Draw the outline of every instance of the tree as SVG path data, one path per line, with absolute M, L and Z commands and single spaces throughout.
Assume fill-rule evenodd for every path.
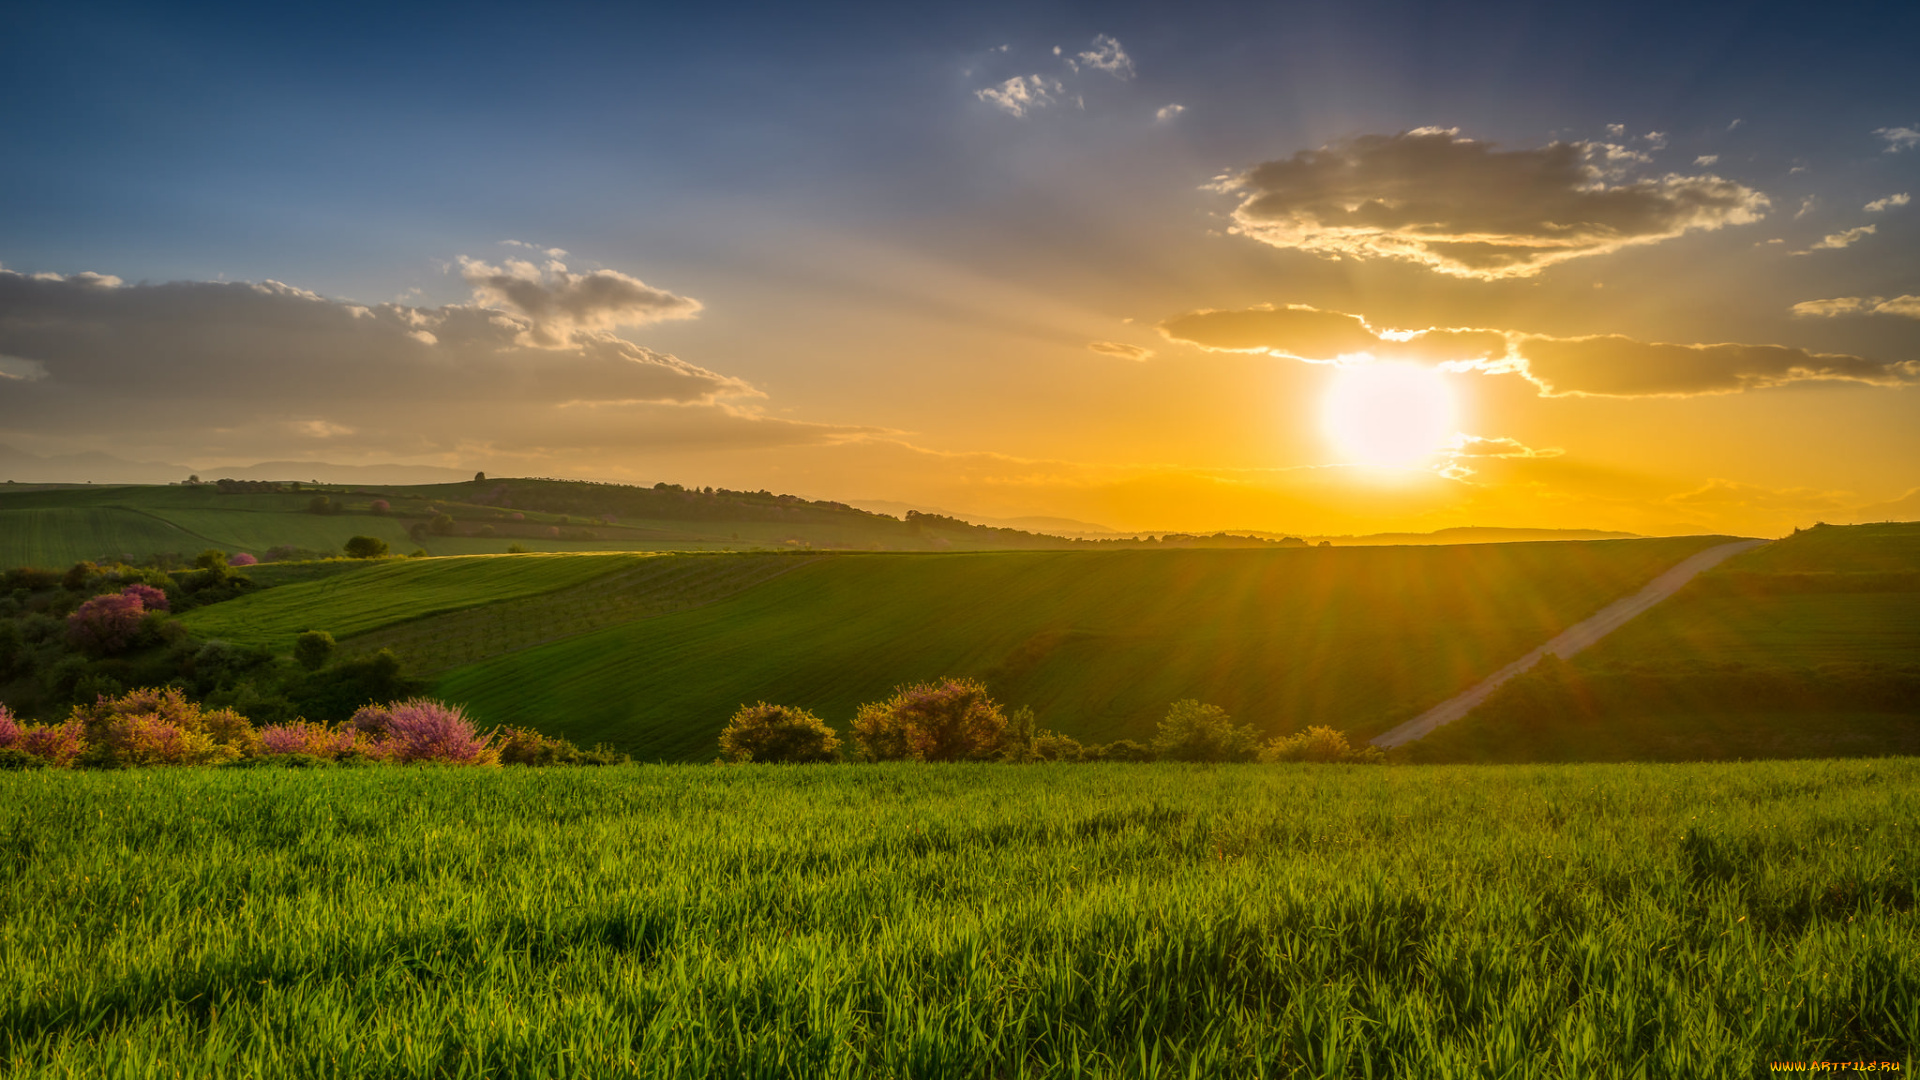
M 310 513 L 325 515 L 334 512 L 334 505 L 327 495 L 321 494 L 316 496 L 309 500 L 308 509 Z
M 940 761 L 981 760 L 993 757 L 1004 748 L 1008 720 L 978 680 L 953 678 L 902 688 L 886 701 L 861 706 L 852 725 L 862 759 L 872 761 L 895 760 Z
M 445 536 L 452 535 L 455 528 L 455 523 L 452 517 L 443 512 L 434 516 L 429 523 L 429 529 L 434 535 Z
M 140 630 L 146 615 L 146 610 L 139 595 L 102 594 L 86 601 L 67 618 L 67 634 L 70 642 L 76 647 L 94 655 L 105 655 L 121 651 L 131 643 Z
M 743 705 L 729 721 L 719 739 L 722 756 L 731 762 L 792 763 L 826 762 L 835 760 L 839 742 L 837 735 L 815 715 L 802 708 L 763 703 Z
M 390 510 L 390 503 L 385 499 L 375 499 L 370 504 L 369 508 L 372 514 L 383 516 L 387 514 Z
M 321 669 L 331 658 L 336 646 L 335 640 L 329 632 L 310 630 L 298 634 L 293 651 L 294 659 L 304 668 L 310 671 Z
M 344 546 L 345 553 L 350 557 L 358 559 L 374 558 L 386 555 L 389 551 L 387 541 L 374 537 L 357 535 L 347 540 Z
M 486 481 L 486 474 L 482 471 L 477 471 L 474 475 L 474 482 L 478 483 Z
M 1225 710 L 1191 699 L 1174 702 L 1166 717 L 1160 722 L 1153 746 L 1158 757 L 1165 760 L 1196 762 L 1239 762 L 1255 760 L 1258 753 L 1258 735 L 1251 726 L 1235 724 Z

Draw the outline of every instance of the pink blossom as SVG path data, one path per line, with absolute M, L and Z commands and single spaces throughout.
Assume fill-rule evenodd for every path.
M 135 583 L 124 586 L 119 595 L 133 597 L 139 600 L 147 611 L 167 611 L 169 607 L 169 600 L 164 590 L 144 583 Z

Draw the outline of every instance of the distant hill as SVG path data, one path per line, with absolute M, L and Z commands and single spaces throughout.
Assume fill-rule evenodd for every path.
M 1629 532 L 1583 529 L 1544 529 L 1470 526 L 1446 528 L 1424 533 L 1404 532 L 1333 536 L 1310 536 L 1304 538 L 1315 544 L 1324 539 L 1336 546 L 1369 546 L 1427 544 L 1464 544 L 1577 540 L 1624 539 L 1640 536 Z

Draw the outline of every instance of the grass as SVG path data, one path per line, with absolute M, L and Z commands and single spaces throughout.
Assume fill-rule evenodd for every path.
M 1630 710 L 1583 722 L 1560 717 L 1540 718 L 1529 724 L 1481 722 L 1472 717 L 1446 726 L 1409 746 L 1413 760 L 1421 762 L 1536 762 L 1713 761 L 1864 757 L 1920 755 L 1920 714 L 1850 711 L 1715 711 L 1711 708 L 1676 711 L 1656 707 Z
M 803 565 L 813 558 L 804 554 L 725 554 L 649 558 L 577 586 L 457 612 L 399 623 L 352 637 L 345 644 L 348 653 L 368 653 L 391 648 L 414 673 L 431 674 L 571 636 L 715 602 Z
M 194 535 L 162 519 L 130 510 L 98 506 L 56 506 L 52 507 L 0 508 L 0 566 L 67 567 L 78 561 L 122 554 L 144 555 L 156 551 L 198 550 L 205 547 Z
M 281 651 L 289 649 L 299 632 L 323 628 L 339 638 L 417 618 L 564 589 L 631 567 L 650 556 L 627 554 L 522 555 L 371 562 L 360 569 L 315 580 L 273 588 L 243 598 L 190 611 L 181 619 L 196 635 L 263 645 Z
M 448 673 L 438 692 L 468 704 L 484 722 L 525 724 L 587 745 L 605 740 L 642 758 L 706 760 L 727 717 L 742 703 L 763 700 L 802 706 L 843 725 L 860 702 L 879 699 L 900 683 L 949 675 L 980 676 L 1003 701 L 1035 708 L 1044 724 L 1084 739 L 1147 738 L 1171 701 L 1194 696 L 1221 705 L 1244 721 L 1278 733 L 1321 722 L 1356 732 L 1383 729 L 1456 692 L 1714 540 L 1692 539 L 1394 548 L 828 556 L 723 601 L 502 656 Z
M 630 767 L 596 770 L 189 770 L 0 776 L 0 1075 L 12 1077 L 381 1077 L 622 1075 L 643 1077 L 1754 1076 L 1771 1060 L 1910 1060 L 1919 1038 L 1920 761 L 1722 765 L 1353 769 L 1314 766 Z

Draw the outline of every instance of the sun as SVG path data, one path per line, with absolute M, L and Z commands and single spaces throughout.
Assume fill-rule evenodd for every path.
M 1384 467 L 1419 466 L 1453 436 L 1457 422 L 1453 394 L 1439 371 L 1410 364 L 1369 362 L 1341 366 L 1324 400 L 1322 410 L 1324 430 L 1345 463 Z

